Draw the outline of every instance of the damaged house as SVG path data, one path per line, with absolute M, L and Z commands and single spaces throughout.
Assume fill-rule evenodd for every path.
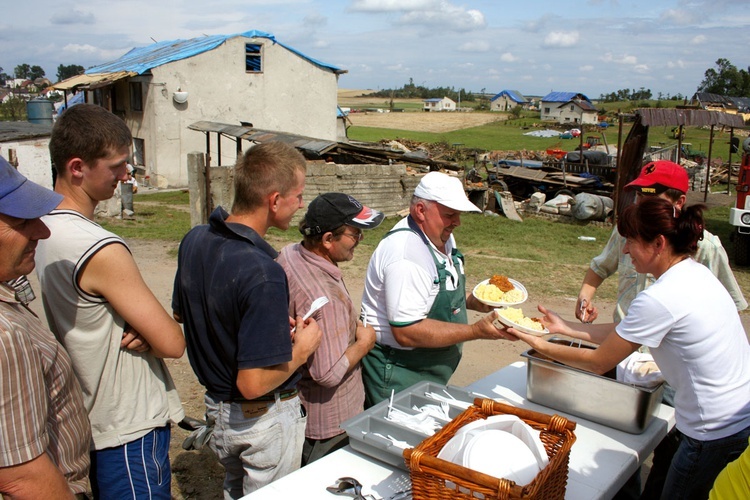
M 85 101 L 103 106 L 124 119 L 134 136 L 133 164 L 155 187 L 183 187 L 188 185 L 187 168 L 188 152 L 206 150 L 206 138 L 187 126 L 200 120 L 219 121 L 335 141 L 337 137 L 337 98 L 338 76 L 346 71 L 309 57 L 280 42 L 271 34 L 259 31 L 248 31 L 240 34 L 205 36 L 187 40 L 167 41 L 133 49 L 115 61 L 90 68 L 83 74 L 55 84 L 56 89 L 85 92 Z M 220 145 L 211 161 L 220 165 L 235 162 L 236 153 L 232 150 L 222 152 Z
M 567 92 L 551 92 L 541 99 L 540 110 L 541 108 L 541 120 L 554 121 L 561 124 L 596 124 L 598 121 L 598 112 L 588 97 L 581 93 Z

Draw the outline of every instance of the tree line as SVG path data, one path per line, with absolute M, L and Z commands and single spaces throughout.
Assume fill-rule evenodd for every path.
M 37 65 L 31 65 L 24 63 L 16 66 L 13 71 L 12 75 L 6 74 L 1 66 L 0 69 L 0 82 L 13 79 L 33 80 L 46 77 L 44 69 Z M 57 82 L 83 73 L 85 70 L 84 66 L 74 64 L 66 65 L 60 64 L 57 69 Z

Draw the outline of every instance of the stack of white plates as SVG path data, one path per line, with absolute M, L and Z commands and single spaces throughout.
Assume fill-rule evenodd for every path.
M 461 428 L 446 444 L 438 454 L 440 458 L 495 477 L 509 479 L 520 485 L 525 485 L 531 482 L 548 463 L 548 457 L 537 432 L 514 415 L 496 415 L 483 420 L 474 421 Z

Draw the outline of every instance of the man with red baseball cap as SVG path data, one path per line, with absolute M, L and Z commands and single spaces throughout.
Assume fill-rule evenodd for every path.
M 637 273 L 629 255 L 622 252 L 626 239 L 620 235 L 615 226 L 609 239 L 601 254 L 592 259 L 579 292 L 575 310 L 576 317 L 583 322 L 591 322 L 597 318 L 598 312 L 592 301 L 597 289 L 605 279 L 618 272 L 618 297 L 613 319 L 616 323 L 624 318 L 635 296 L 656 281 L 652 275 Z M 686 201 L 686 194 L 689 189 L 689 177 L 685 168 L 671 161 L 657 160 L 646 164 L 636 179 L 625 186 L 624 191 L 636 191 L 636 203 L 645 196 L 658 196 L 671 201 L 676 210 L 681 210 Z M 693 258 L 711 270 L 731 295 L 739 312 L 748 306 L 730 268 L 728 258 L 719 238 L 704 229 L 702 238 L 698 243 L 698 250 Z M 671 459 L 679 444 L 675 434 L 669 434 L 655 450 L 652 469 L 641 498 L 659 498 Z M 630 493 L 637 498 L 640 493 L 640 469 L 631 478 L 621 492 L 623 497 Z M 675 392 L 668 387 L 664 394 L 664 404 L 671 404 Z
M 618 297 L 613 319 L 617 322 L 624 318 L 630 304 L 637 294 L 654 282 L 653 276 L 636 272 L 628 255 L 622 253 L 626 239 L 619 235 L 615 227 L 602 253 L 593 259 L 583 281 L 576 306 L 576 317 L 583 321 L 593 321 L 598 316 L 598 312 L 592 301 L 596 290 L 605 279 L 617 272 L 619 276 Z M 642 196 L 659 196 L 672 202 L 676 210 L 680 210 L 686 202 L 686 194 L 689 188 L 689 178 L 686 169 L 672 161 L 658 160 L 645 165 L 636 179 L 625 186 L 624 191 L 636 191 L 636 204 Z M 744 310 L 748 305 L 743 296 L 729 265 L 728 257 L 718 237 L 705 230 L 694 259 L 708 267 L 725 286 L 734 300 L 738 310 Z

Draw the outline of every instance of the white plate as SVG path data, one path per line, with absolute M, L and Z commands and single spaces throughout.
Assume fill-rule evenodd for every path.
M 528 293 L 524 286 L 519 282 L 513 279 L 508 278 L 509 282 L 517 289 L 521 291 L 523 295 L 523 300 L 516 302 L 495 302 L 482 299 L 477 296 L 476 292 L 479 286 L 487 284 L 489 281 L 489 279 L 484 280 L 475 286 L 472 292 L 473 296 L 478 300 L 483 303 L 495 307 L 503 307 L 517 305 L 522 303 L 526 301 L 528 297 Z
M 499 478 L 505 478 L 513 481 L 520 485 L 530 484 L 541 470 L 532 450 L 520 439 L 512 434 L 501 430 L 490 429 L 474 435 L 473 439 L 465 446 L 462 459 L 465 467 Z
M 499 311 L 497 311 L 497 318 L 499 322 L 508 327 L 512 327 L 519 331 L 532 335 L 539 336 L 545 335 L 550 333 L 547 327 L 540 331 L 536 330 L 520 325 L 501 315 Z

